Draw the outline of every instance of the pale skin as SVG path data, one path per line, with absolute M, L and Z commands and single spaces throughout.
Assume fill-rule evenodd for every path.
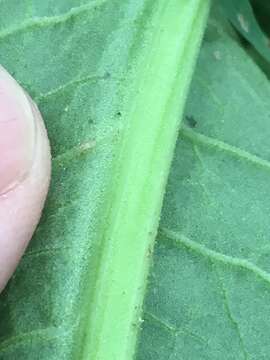
M 0 66 L 0 292 L 2 291 L 15 270 L 32 236 L 39 221 L 47 194 L 50 180 L 51 162 L 49 143 L 42 118 L 36 106 L 24 91 L 4 69 Z

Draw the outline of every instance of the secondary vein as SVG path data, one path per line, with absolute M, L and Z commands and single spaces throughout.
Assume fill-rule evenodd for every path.
M 74 7 L 66 13 L 59 15 L 52 16 L 48 17 L 39 17 L 33 18 L 22 23 L 18 26 L 0 32 L 0 40 L 2 40 L 17 33 L 24 32 L 32 28 L 39 28 L 53 25 L 61 23 L 64 23 L 73 17 L 89 11 L 91 11 L 95 8 L 104 4 L 109 0 L 97 0 L 80 6 Z
M 215 148 L 221 151 L 229 153 L 235 157 L 241 160 L 245 160 L 257 166 L 259 166 L 265 169 L 270 170 L 270 162 L 267 160 L 261 158 L 237 147 L 216 139 L 207 136 L 197 132 L 185 126 L 183 126 L 180 134 L 184 137 L 189 139 L 193 142 L 197 144 L 202 144 L 207 146 L 211 148 Z
M 208 248 L 206 246 L 192 240 L 182 234 L 163 227 L 160 230 L 161 234 L 163 234 L 168 238 L 174 241 L 174 244 L 178 246 L 183 246 L 204 256 L 208 258 L 222 263 L 226 265 L 230 265 L 235 267 L 239 267 L 243 269 L 247 270 L 253 273 L 264 281 L 270 284 L 270 274 L 248 260 L 223 254 L 223 253 L 218 252 Z

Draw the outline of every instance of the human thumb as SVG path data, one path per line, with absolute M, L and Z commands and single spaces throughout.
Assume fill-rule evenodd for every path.
M 0 292 L 4 287 L 14 271 L 38 223 L 48 190 L 50 175 L 50 151 L 46 131 L 40 114 L 36 106 L 30 98 L 18 84 L 4 69 L 0 66 Z

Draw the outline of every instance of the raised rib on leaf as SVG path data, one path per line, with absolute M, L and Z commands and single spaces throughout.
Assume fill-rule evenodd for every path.
M 144 321 L 136 360 L 161 360 L 165 359 L 176 360 L 204 359 L 219 360 L 267 360 L 270 355 L 269 333 L 270 329 L 270 224 L 269 220 L 270 202 L 269 188 L 270 180 L 270 86 L 267 78 L 239 45 L 217 24 L 216 19 L 211 19 L 202 47 L 185 114 L 185 124 L 180 134 L 168 184 L 154 259 L 145 306 Z

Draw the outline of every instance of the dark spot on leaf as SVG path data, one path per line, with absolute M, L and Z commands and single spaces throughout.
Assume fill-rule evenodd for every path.
M 189 127 L 194 128 L 197 126 L 197 122 L 193 116 L 187 116 L 185 117 L 187 122 L 187 123 Z

